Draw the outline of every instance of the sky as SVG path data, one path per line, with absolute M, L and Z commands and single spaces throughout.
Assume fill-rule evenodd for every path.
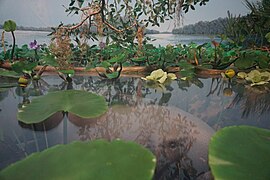
M 46 27 L 57 26 L 60 22 L 69 23 L 74 23 L 79 22 L 79 16 L 68 16 L 63 5 L 67 6 L 70 0 L 0 0 L 0 24 L 3 24 L 5 20 L 11 19 L 15 21 L 19 26 L 36 27 Z M 232 14 L 239 15 L 239 14 L 244 15 L 249 12 L 243 3 L 243 0 L 210 0 L 206 6 L 196 6 L 196 11 L 190 11 L 186 14 L 184 14 L 183 25 L 193 24 L 200 21 L 210 21 L 215 19 L 219 17 L 227 17 L 227 11 L 229 10 Z M 148 28 L 151 29 L 155 29 L 161 31 L 171 31 L 174 27 L 174 21 L 164 23 L 160 28 Z M 252 1 L 257 1 L 255 0 L 249 0 Z

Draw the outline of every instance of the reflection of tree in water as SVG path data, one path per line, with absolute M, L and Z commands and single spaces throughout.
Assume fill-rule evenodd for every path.
M 242 118 L 246 118 L 252 115 L 255 115 L 259 117 L 264 114 L 270 112 L 270 97 L 269 93 L 270 91 L 270 87 L 269 85 L 257 86 L 252 87 L 248 85 L 238 84 L 234 86 L 234 90 L 238 93 L 237 94 L 228 108 L 232 108 L 238 105 L 241 107 L 242 111 Z
M 134 99 L 138 100 L 137 96 L 142 98 L 146 96 L 146 94 L 150 93 L 148 89 L 143 88 L 141 79 L 135 78 L 123 78 L 115 80 L 100 79 L 91 77 L 88 77 L 86 81 L 82 84 L 82 88 L 86 89 L 85 90 L 97 93 L 105 97 L 106 101 L 111 105 L 116 104 L 126 104 L 133 105 L 137 103 Z
M 196 120 L 192 119 L 194 117 L 176 108 L 142 104 L 130 107 L 126 106 L 112 106 L 105 115 L 97 119 L 92 119 L 88 121 L 73 116 L 69 117 L 70 121 L 79 126 L 78 135 L 81 140 L 105 139 L 110 140 L 118 138 L 134 141 L 143 145 L 151 149 L 157 157 L 158 160 L 155 179 L 179 179 L 180 177 L 193 178 L 203 171 L 207 169 L 207 164 L 200 162 L 199 157 L 204 156 L 207 160 L 207 146 L 212 130 L 208 131 Z M 201 149 L 191 150 L 194 145 L 195 144 L 202 146 Z M 203 140 L 202 137 L 207 137 Z M 200 144 L 202 140 L 204 143 Z M 198 152 L 202 155 L 197 154 Z
M 114 81 L 102 80 L 95 77 L 74 77 L 73 86 L 76 89 L 80 89 L 97 93 L 101 95 L 105 96 L 110 106 L 109 110 L 106 114 L 99 118 L 86 121 L 69 114 L 69 118 L 71 122 L 78 126 L 77 132 L 78 138 L 82 140 L 105 139 L 110 140 L 118 138 L 134 141 L 141 144 L 150 149 L 155 153 L 158 158 L 158 162 L 157 166 L 155 179 L 179 179 L 185 177 L 191 179 L 195 177 L 200 173 L 208 170 L 207 162 L 201 162 L 197 157 L 202 157 L 207 160 L 207 146 L 212 130 L 206 132 L 205 139 L 202 145 L 204 148 L 201 149 L 200 139 L 201 125 L 187 113 L 175 108 L 150 105 L 145 104 L 143 98 L 152 91 L 143 86 L 141 80 L 137 78 L 125 78 Z M 46 84 L 46 78 L 43 82 L 41 93 L 46 93 L 52 87 L 57 90 L 64 89 L 69 89 L 66 84 L 61 82 L 55 85 Z M 162 105 L 167 105 L 171 97 L 171 92 L 163 93 L 159 100 L 155 103 Z M 33 130 L 45 131 L 58 125 L 47 121 L 49 125 L 43 124 L 40 128 L 37 124 Z M 195 156 L 194 150 L 195 148 L 204 154 Z

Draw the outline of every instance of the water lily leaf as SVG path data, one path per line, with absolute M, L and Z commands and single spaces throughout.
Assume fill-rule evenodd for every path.
M 109 79 L 114 79 L 118 77 L 119 76 L 119 72 L 117 71 L 110 73 L 106 73 L 106 77 Z
M 261 79 L 264 81 L 270 81 L 270 73 L 267 71 L 263 72 L 261 72 Z
M 267 84 L 269 83 L 265 81 L 259 81 L 261 82 L 257 82 L 251 83 L 251 86 L 255 86 Z
M 245 79 L 247 77 L 247 73 L 243 72 L 239 72 L 237 75 L 237 77 L 242 78 L 240 79 Z
M 22 61 L 18 61 L 20 62 L 15 62 L 15 63 L 11 65 L 12 69 L 17 73 L 23 74 L 21 73 L 25 72 L 30 72 L 34 70 L 34 69 L 38 64 L 38 62 L 32 62 Z
M 1 83 L 0 86 L 0 88 L 10 88 L 15 87 L 19 84 L 17 83 Z
M 6 32 L 9 32 L 17 30 L 16 29 L 16 23 L 15 22 L 11 20 L 7 20 L 6 22 L 5 20 L 3 27 Z
M 68 70 L 59 70 L 59 72 L 60 72 L 67 75 L 74 76 L 75 72 L 75 70 L 70 69 Z
M 17 116 L 19 120 L 27 124 L 37 123 L 41 122 L 49 117 L 55 113 L 61 111 L 69 112 L 83 118 L 92 118 L 97 117 L 103 114 L 107 110 L 107 106 L 104 97 L 88 92 L 84 91 L 74 90 L 69 90 L 65 91 L 52 92 L 46 95 L 33 99 L 31 103 L 26 105 L 20 110 Z
M 250 81 L 252 83 L 251 86 L 259 85 L 263 85 L 268 83 L 270 80 L 270 73 L 267 71 L 261 72 L 257 70 L 253 70 L 247 74 L 246 75 L 245 79 L 248 81 Z
M 247 69 L 253 67 L 256 63 L 253 56 L 249 55 L 251 56 L 243 57 L 241 57 L 235 61 L 235 66 L 240 69 Z
M 270 131 L 265 129 L 258 128 L 249 126 L 234 126 L 230 127 L 227 127 L 219 131 L 213 136 L 209 145 L 209 163 L 213 174 L 216 179 L 242 179 L 249 180 L 254 179 L 254 177 L 261 179 L 269 179 L 270 175 L 270 158 L 269 154 L 270 150 Z
M 156 160 L 153 154 L 148 150 L 133 142 L 128 142 L 117 140 L 110 142 L 103 140 L 96 140 L 98 141 L 86 142 L 76 142 L 66 145 L 58 145 L 41 152 L 32 154 L 23 160 L 16 163 L 8 167 L 0 172 L 0 177 L 7 180 L 11 180 L 18 179 L 22 180 L 35 179 L 43 180 L 52 179 L 71 179 L 90 180 L 88 179 L 109 180 L 113 179 L 122 180 L 134 180 L 141 179 L 143 180 L 152 179 Z
M 167 76 L 169 79 L 173 80 L 177 79 L 176 75 L 173 73 L 168 73 Z
M 7 70 L 0 68 L 0 76 L 9 77 L 15 78 L 19 78 L 20 76 L 21 75 L 14 71 Z
M 269 43 L 270 41 L 270 32 L 268 32 L 265 36 L 265 37 L 268 41 Z

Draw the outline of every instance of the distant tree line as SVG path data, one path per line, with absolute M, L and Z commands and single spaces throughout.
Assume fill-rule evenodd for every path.
M 51 27 L 29 27 L 21 26 L 17 26 L 16 29 L 17 30 L 32 31 L 42 31 L 51 32 L 52 31 Z M 0 25 L 0 29 L 3 29 L 3 25 L 1 23 Z
M 145 29 L 145 34 L 159 34 L 160 32 L 156 30 Z
M 50 32 L 52 31 L 51 27 L 31 27 L 17 26 L 16 30 L 32 31 L 43 31 Z M 145 29 L 145 34 L 159 34 L 160 32 L 156 30 Z M 92 27 L 92 31 L 95 32 L 98 30 L 94 27 L 93 29 Z M 0 24 L 0 29 L 3 29 L 3 25 Z
M 184 27 L 173 29 L 172 32 L 174 34 L 205 34 L 209 35 L 224 34 L 227 21 L 227 18 L 219 18 L 212 21 L 200 21 L 197 23 L 189 25 L 184 26 Z

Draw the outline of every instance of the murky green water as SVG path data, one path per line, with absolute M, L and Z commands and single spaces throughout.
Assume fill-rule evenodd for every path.
M 211 136 L 217 129 L 227 126 L 245 124 L 270 129 L 270 97 L 268 88 L 251 88 L 235 82 L 231 83 L 218 79 L 197 79 L 192 82 L 180 81 L 175 81 L 164 89 L 160 88 L 153 89 L 148 86 L 139 78 L 122 78 L 114 82 L 103 80 L 97 77 L 81 76 L 75 76 L 72 84 L 66 84 L 58 76 L 45 76 L 36 84 L 30 84 L 24 94 L 19 86 L 0 93 L 0 170 L 12 163 L 24 158 L 32 153 L 41 151 L 57 144 L 64 144 L 76 140 L 86 141 L 100 138 L 110 140 L 119 138 L 138 142 L 151 150 L 157 157 L 158 161 L 155 179 L 179 179 L 183 178 L 192 179 L 209 170 L 207 163 L 207 157 L 208 143 Z M 65 118 L 62 113 L 56 114 L 43 123 L 32 125 L 28 125 L 18 122 L 16 115 L 19 107 L 37 96 L 53 91 L 63 90 L 65 89 L 78 89 L 95 92 L 105 97 L 110 107 L 107 113 L 101 117 L 90 121 L 83 120 L 70 114 Z

